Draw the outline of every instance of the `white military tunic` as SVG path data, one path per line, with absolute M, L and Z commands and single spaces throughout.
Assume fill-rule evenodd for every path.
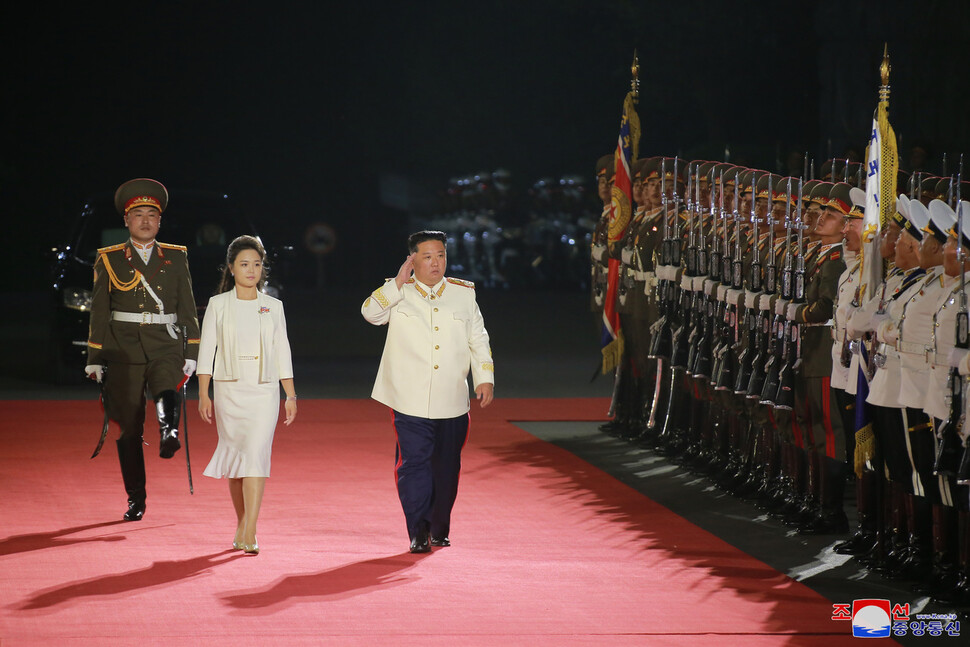
M 386 342 L 371 398 L 399 412 L 412 416 L 430 419 L 445 419 L 457 417 L 470 411 L 470 403 L 467 379 L 470 369 L 475 387 L 484 383 L 494 383 L 494 372 L 488 334 L 477 302 L 473 283 L 445 277 L 434 286 L 425 286 L 411 277 L 399 291 L 393 277 L 369 296 L 360 308 L 364 319 L 375 325 L 388 325 Z
M 898 409 L 903 407 L 899 400 L 901 361 L 895 345 L 897 333 L 894 322 L 900 319 L 905 304 L 911 296 L 919 291 L 926 279 L 925 274 L 903 291 L 898 296 L 888 303 L 887 312 L 890 318 L 879 323 L 876 329 L 876 337 L 879 342 L 877 352 L 885 358 L 884 365 L 876 370 L 870 385 L 867 400 L 872 405 Z M 907 272 L 907 276 L 913 273 Z
M 854 252 L 846 251 L 844 258 L 848 267 L 840 276 L 833 311 L 833 324 L 832 328 L 834 339 L 831 351 L 832 357 L 832 364 L 831 387 L 844 390 L 851 394 L 855 394 L 859 355 L 852 353 L 849 367 L 843 366 L 841 361 L 843 346 L 846 336 L 846 327 L 850 314 L 854 308 L 852 304 L 860 281 L 860 263 Z
M 934 315 L 932 349 L 929 356 L 931 365 L 930 380 L 926 390 L 926 397 L 923 409 L 928 415 L 941 420 L 948 418 L 949 410 L 947 399 L 950 368 L 948 357 L 955 345 L 956 337 L 955 333 L 956 315 L 960 306 L 959 292 L 960 288 L 960 277 L 946 277 L 945 297 Z M 966 275 L 966 281 L 970 281 L 970 271 Z
M 925 403 L 927 386 L 930 380 L 930 364 L 927 352 L 932 346 L 933 324 L 933 316 L 938 310 L 941 303 L 948 295 L 941 265 L 927 270 L 928 277 L 919 291 L 909 297 L 904 306 L 901 318 L 895 322 L 897 333 L 896 347 L 901 359 L 900 405 L 922 410 Z

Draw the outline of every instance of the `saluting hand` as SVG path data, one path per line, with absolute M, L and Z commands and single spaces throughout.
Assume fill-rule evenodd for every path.
M 394 280 L 399 291 L 410 278 L 413 270 L 414 254 L 410 254 L 400 268 Z

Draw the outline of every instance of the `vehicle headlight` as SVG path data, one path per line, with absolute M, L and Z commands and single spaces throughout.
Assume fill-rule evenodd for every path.
M 63 300 L 64 306 L 70 309 L 86 312 L 90 310 L 92 301 L 92 293 L 90 290 L 78 289 L 72 289 L 68 288 L 63 290 Z

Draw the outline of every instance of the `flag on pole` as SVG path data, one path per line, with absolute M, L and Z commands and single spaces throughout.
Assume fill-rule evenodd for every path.
M 884 263 L 879 253 L 879 234 L 895 212 L 898 157 L 896 136 L 889 122 L 888 113 L 889 86 L 888 79 L 890 70 L 888 52 L 886 50 L 880 70 L 882 81 L 879 92 L 879 101 L 873 117 L 869 144 L 867 150 L 866 206 L 863 225 L 859 295 L 856 301 L 860 305 L 873 297 L 884 276 Z M 865 370 L 871 350 L 862 349 L 862 359 L 859 363 L 856 398 L 856 449 L 854 459 L 857 474 L 861 476 L 862 466 L 871 459 L 874 451 L 874 438 L 872 434 L 872 424 L 866 402 L 868 391 L 868 378 Z
M 618 313 L 616 309 L 620 262 L 612 252 L 614 248 L 624 236 L 632 214 L 632 189 L 631 166 L 637 156 L 640 133 L 640 123 L 635 108 L 637 95 L 635 75 L 633 87 L 624 100 L 617 146 L 614 155 L 615 178 L 613 187 L 608 230 L 608 245 L 609 253 L 606 296 L 604 301 L 602 334 L 601 338 L 602 370 L 604 374 L 619 367 L 623 353 L 623 339 Z M 633 67 L 636 75 L 636 60 Z

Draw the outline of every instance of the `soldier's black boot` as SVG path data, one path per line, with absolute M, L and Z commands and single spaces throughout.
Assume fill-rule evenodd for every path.
M 905 514 L 905 489 L 899 483 L 891 483 L 890 516 L 890 526 L 882 558 L 879 562 L 871 562 L 867 565 L 874 570 L 892 579 L 897 579 L 902 576 L 901 565 L 905 558 L 908 547 L 908 535 L 907 524 L 912 522 Z
M 784 523 L 789 526 L 799 527 L 807 524 L 818 515 L 819 507 L 821 463 L 818 452 L 811 448 L 804 450 L 802 459 L 805 469 L 805 479 L 803 492 L 799 499 L 797 507 L 784 517 Z
M 931 566 L 932 545 L 931 541 L 932 529 L 932 502 L 926 497 L 910 494 L 905 497 L 905 505 L 906 515 L 909 521 L 909 528 L 908 545 L 905 551 L 905 556 L 900 566 L 900 576 L 906 579 L 917 581 L 924 579 Z
M 936 601 L 947 600 L 943 603 L 951 603 L 950 593 L 959 583 L 959 571 L 957 561 L 958 534 L 957 529 L 957 512 L 955 508 L 935 503 L 932 508 L 932 566 L 924 575 L 923 579 L 913 586 L 913 590 L 918 593 L 932 595 Z
M 128 498 L 128 508 L 122 518 L 126 521 L 137 521 L 142 519 L 146 506 L 146 477 L 144 459 L 142 447 L 143 442 L 141 436 L 127 436 L 117 440 L 117 446 L 123 481 Z
M 798 532 L 803 535 L 834 534 L 844 534 L 848 532 L 848 521 L 843 506 L 846 465 L 844 461 L 830 458 L 826 456 L 821 458 L 820 510 L 818 516 L 808 523 L 799 527 Z
M 964 608 L 970 606 L 970 512 L 959 511 L 956 515 L 957 559 L 956 580 L 952 588 L 938 593 L 933 596 L 934 601 L 943 604 L 952 605 Z
M 155 401 L 160 433 L 159 454 L 161 458 L 171 458 L 180 447 L 180 442 L 178 437 L 181 406 L 181 400 L 179 394 L 172 389 L 159 393 Z
M 864 471 L 861 478 L 856 481 L 856 491 L 858 526 L 853 536 L 849 539 L 834 546 L 834 553 L 845 555 L 858 555 L 872 548 L 876 538 L 875 511 L 875 485 L 877 478 L 877 473 L 870 471 Z

